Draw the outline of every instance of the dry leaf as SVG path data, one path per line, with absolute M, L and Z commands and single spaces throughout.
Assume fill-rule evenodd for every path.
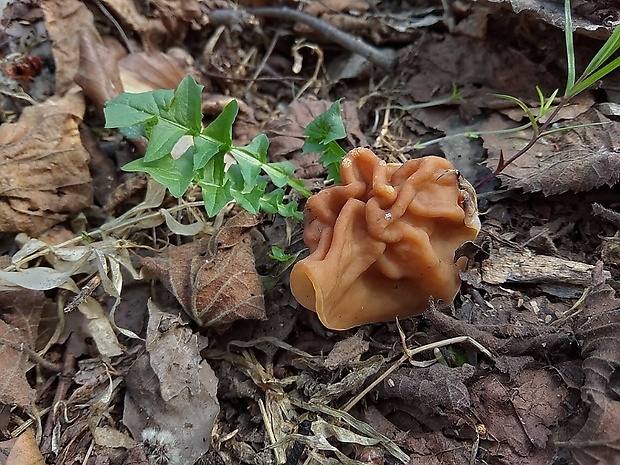
M 359 360 L 360 356 L 364 354 L 369 348 L 369 342 L 363 340 L 363 333 L 359 332 L 354 335 L 336 343 L 326 359 L 324 364 L 327 369 L 334 370 L 342 366 L 346 366 L 350 363 Z
M 4 341 L 0 342 L 0 371 L 2 375 L 0 382 L 0 403 L 10 405 L 16 405 L 29 411 L 34 405 L 35 393 L 26 379 L 26 374 L 29 364 L 28 354 L 15 348 L 23 345 L 35 351 L 39 321 L 43 308 L 48 304 L 43 292 L 20 289 L 0 292 L 0 307 L 3 311 L 0 315 L 0 338 Z
M 606 28 L 604 21 L 607 16 L 612 15 L 617 11 L 617 5 L 613 5 L 614 2 L 596 2 L 584 0 L 576 1 L 577 5 L 573 5 L 572 19 L 573 27 L 576 32 L 601 39 L 606 39 L 612 31 L 610 26 Z M 548 23 L 563 30 L 565 22 L 563 2 L 542 0 L 489 0 L 494 3 L 509 3 L 515 13 L 519 13 L 523 11 L 530 11 L 539 18 Z M 606 8 L 606 4 L 611 4 L 610 7 Z
M 193 463 L 208 450 L 211 440 L 211 430 L 219 411 L 217 396 L 217 377 L 206 361 L 202 359 L 199 352 L 202 348 L 197 336 L 177 318 L 160 310 L 153 302 L 148 303 L 150 314 L 146 340 L 147 353 L 140 356 L 132 366 L 126 378 L 127 389 L 123 421 L 136 440 L 145 440 L 151 444 L 162 443 L 176 460 L 168 463 L 189 464 Z
M 88 165 L 88 154 L 81 144 L 78 126 L 84 111 L 84 102 L 79 94 L 71 93 L 58 100 L 49 100 L 45 103 L 25 108 L 17 123 L 0 125 L 0 164 L 3 168 L 0 172 L 0 225 L 1 232 L 25 232 L 33 237 L 92 204 L 92 188 Z
M 467 365 L 452 368 L 439 364 L 434 364 L 427 368 L 401 368 L 391 375 L 377 387 L 381 397 L 403 399 L 408 402 L 414 401 L 422 403 L 430 408 L 442 411 L 466 411 L 471 405 L 469 391 L 463 382 L 473 377 L 475 370 L 473 366 Z
M 265 319 L 265 313 L 262 287 L 258 274 L 256 273 L 249 229 L 256 224 L 256 218 L 248 214 L 242 213 L 228 221 L 224 227 L 209 240 L 198 241 L 177 247 L 169 247 L 163 257 L 143 258 L 143 269 L 161 280 L 179 301 L 187 313 L 201 326 L 225 326 L 239 319 Z
M 56 67 L 56 95 L 64 95 L 74 84 L 74 79 L 80 66 L 80 43 L 83 37 L 100 37 L 95 28 L 93 15 L 81 1 L 75 0 L 48 0 L 40 3 L 44 11 L 46 27 L 53 46 L 52 50 Z
M 537 76 L 536 84 L 547 94 L 562 85 L 551 73 L 542 73 L 538 64 L 531 61 L 521 51 L 490 41 L 482 41 L 460 36 L 449 35 L 440 37 L 428 34 L 423 36 L 408 48 L 402 51 L 398 74 L 403 81 L 399 91 L 414 102 L 428 102 L 449 96 L 453 85 L 458 84 L 460 94 L 462 98 L 461 104 L 473 112 L 477 108 L 489 108 L 506 103 L 492 95 L 497 93 L 508 94 L 527 100 L 537 96 L 530 76 Z
M 123 86 L 120 78 L 119 63 L 120 56 L 113 42 L 108 40 L 105 44 L 95 29 L 81 30 L 79 45 L 79 68 L 75 76 L 75 81 L 83 90 L 86 97 L 101 113 L 106 102 L 123 92 Z
M 145 92 L 160 89 L 175 89 L 186 74 L 185 70 L 181 67 L 176 59 L 162 52 L 148 53 L 131 53 L 122 58 L 118 63 L 120 70 L 120 77 L 124 91 L 134 93 Z
M 203 337 L 193 333 L 178 316 L 160 311 L 154 303 L 150 301 L 147 304 L 149 311 L 149 320 L 147 329 L 146 348 L 149 353 L 151 367 L 159 379 L 162 398 L 165 402 L 179 395 L 184 389 L 188 389 L 190 394 L 198 396 L 203 388 L 199 378 L 193 375 L 199 371 L 202 360 L 197 354 L 207 345 Z M 213 395 L 217 394 L 214 389 Z
M 106 358 L 118 356 L 123 353 L 123 348 L 119 343 L 110 321 L 105 313 L 103 308 L 100 303 L 91 297 L 87 297 L 84 303 L 78 306 L 79 311 L 84 315 L 87 321 L 88 330 L 91 335 L 100 354 Z
M 32 428 L 29 428 L 17 438 L 5 463 L 5 465 L 45 465 L 45 462 L 38 447 L 37 440 L 33 431 Z
M 583 310 L 576 325 L 578 329 L 576 336 L 581 342 L 585 380 L 581 393 L 582 398 L 590 407 L 589 417 L 579 432 L 572 438 L 561 446 L 569 448 L 580 465 L 588 465 L 593 463 L 606 464 L 616 464 L 620 447 L 620 406 L 618 382 L 618 368 L 620 361 L 620 302 L 611 286 L 605 283 L 602 262 L 599 262 L 592 274 L 592 290 L 585 301 Z
M 123 24 L 128 26 L 139 35 L 144 48 L 148 52 L 154 52 L 170 46 L 180 44 L 183 40 L 190 26 L 197 30 L 208 21 L 207 15 L 203 13 L 202 5 L 196 0 L 155 0 L 149 3 L 150 9 L 148 17 L 142 14 L 136 7 L 137 2 L 122 0 L 101 0 L 104 5 L 118 18 L 122 18 Z
M 509 188 L 521 188 L 527 192 L 541 191 L 546 195 L 560 194 L 568 191 L 582 192 L 606 185 L 613 186 L 620 178 L 620 154 L 617 148 L 620 144 L 620 124 L 610 120 L 595 109 L 591 109 L 567 123 L 571 125 L 596 124 L 595 126 L 581 127 L 553 134 L 545 137 L 534 145 L 531 149 L 504 170 L 500 176 L 504 185 Z M 530 130 L 507 134 L 487 134 L 483 136 L 485 148 L 489 149 L 488 167 L 494 170 L 498 163 L 500 150 L 506 160 L 528 143 L 532 134 Z M 509 127 L 501 117 L 495 115 L 480 129 L 484 131 Z

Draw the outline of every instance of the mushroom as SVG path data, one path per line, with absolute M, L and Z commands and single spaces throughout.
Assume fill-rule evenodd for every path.
M 430 156 L 410 160 L 403 164 L 389 164 L 379 159 L 370 149 L 356 148 L 348 153 L 341 163 L 342 184 L 325 189 L 309 198 L 304 213 L 304 240 L 311 254 L 296 264 L 291 271 L 290 283 L 292 293 L 301 305 L 316 312 L 324 325 L 332 330 L 342 330 L 368 323 L 390 321 L 420 314 L 426 310 L 430 298 L 452 303 L 460 287 L 460 272 L 466 265 L 466 258 L 455 259 L 455 252 L 462 244 L 475 238 L 480 229 L 475 192 L 473 188 L 446 159 Z

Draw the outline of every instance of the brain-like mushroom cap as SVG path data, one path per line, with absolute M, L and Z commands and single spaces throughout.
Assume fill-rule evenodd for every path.
M 304 240 L 311 254 L 296 264 L 291 273 L 291 290 L 296 299 L 305 307 L 316 312 L 326 328 L 341 330 L 368 323 L 390 321 L 422 313 L 426 308 L 430 297 L 450 303 L 460 288 L 459 272 L 465 266 L 464 259 L 454 261 L 455 252 L 462 244 L 475 238 L 480 228 L 474 191 L 446 159 L 431 156 L 410 160 L 403 164 L 385 164 L 369 149 L 357 148 L 348 153 L 341 165 L 342 185 L 326 188 L 308 200 L 304 214 Z

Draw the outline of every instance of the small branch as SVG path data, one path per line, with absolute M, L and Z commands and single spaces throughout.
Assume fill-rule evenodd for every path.
M 525 147 L 521 148 L 514 156 L 504 161 L 501 157 L 496 169 L 491 173 L 476 184 L 473 188 L 477 189 L 493 179 L 503 171 L 508 166 L 519 158 L 535 145 L 535 143 L 546 135 L 545 131 L 552 123 L 552 122 L 559 112 L 568 102 L 570 98 L 563 97 L 560 101 L 557 106 L 543 124 L 541 124 L 537 133 L 533 133 L 532 137 Z
M 322 20 L 300 11 L 285 7 L 264 7 L 260 8 L 249 8 L 242 10 L 214 10 L 208 15 L 212 24 L 219 24 L 238 25 L 247 21 L 248 14 L 258 17 L 269 18 L 301 23 L 311 28 L 326 40 L 337 44 L 353 53 L 361 56 L 385 70 L 389 70 L 394 67 L 396 60 L 392 54 L 368 44 L 358 37 L 349 34 Z
M 4 338 L 0 338 L 0 344 L 5 345 L 17 351 L 25 354 L 34 362 L 46 369 L 56 372 L 60 372 L 62 368 L 61 366 L 48 361 L 42 357 L 35 351 L 23 343 L 18 343 Z

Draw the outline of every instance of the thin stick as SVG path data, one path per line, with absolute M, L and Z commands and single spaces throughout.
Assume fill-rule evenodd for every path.
M 59 372 L 63 369 L 61 365 L 50 362 L 42 357 L 35 351 L 23 343 L 18 343 L 4 338 L 0 338 L 0 344 L 3 344 L 15 350 L 25 354 L 34 362 L 43 367 L 51 371 Z
M 324 39 L 339 45 L 349 51 L 365 58 L 369 61 L 386 70 L 392 69 L 396 61 L 395 57 L 385 51 L 372 46 L 357 37 L 345 32 L 326 22 L 303 12 L 286 7 L 264 7 L 260 8 L 249 8 L 242 10 L 216 10 L 210 13 L 209 18 L 213 24 L 219 24 L 223 22 L 236 23 L 242 22 L 245 16 L 249 14 L 259 17 L 272 18 L 281 20 L 301 23 L 311 28 Z

